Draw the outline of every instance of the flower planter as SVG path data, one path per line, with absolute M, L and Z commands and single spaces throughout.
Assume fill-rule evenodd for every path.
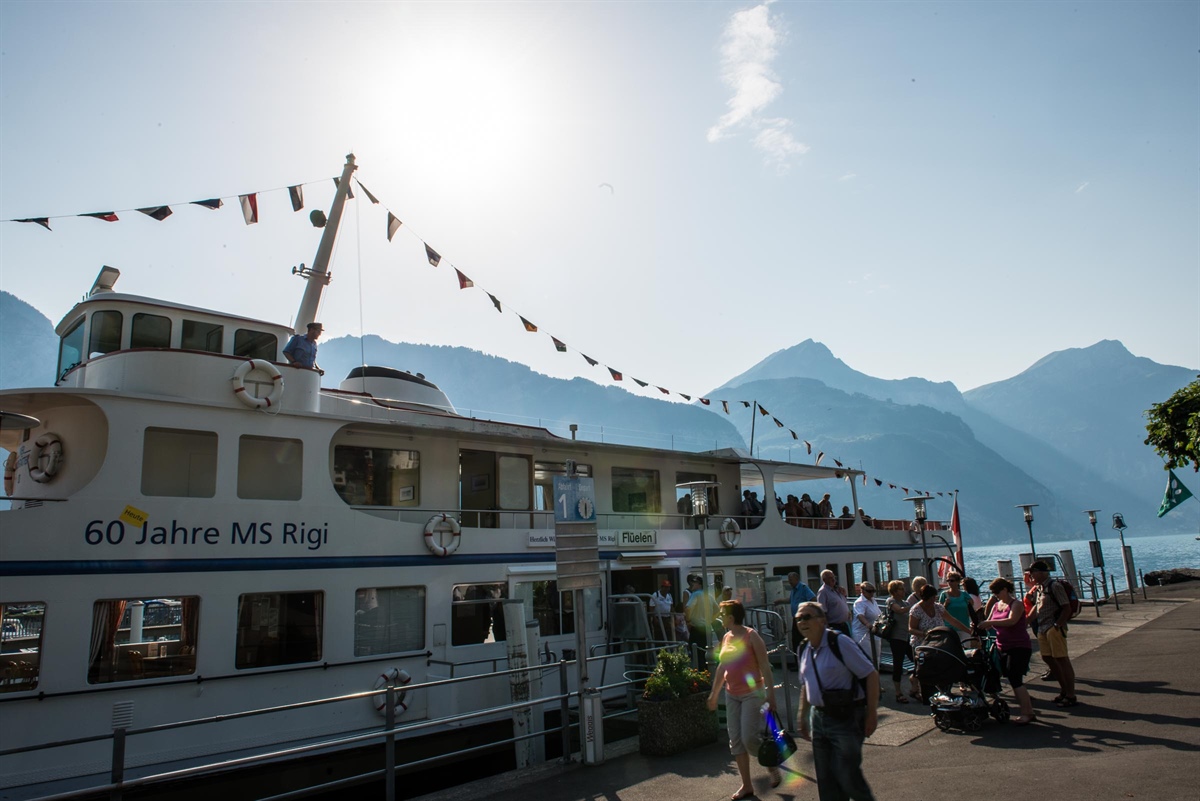
M 707 710 L 707 693 L 699 693 L 685 698 L 660 701 L 638 700 L 638 712 L 640 753 L 653 756 L 668 756 L 715 742 L 718 735 L 718 724 L 716 712 Z

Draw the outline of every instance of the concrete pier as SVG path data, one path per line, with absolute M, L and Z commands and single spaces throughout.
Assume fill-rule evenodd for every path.
M 1150 599 L 1116 609 L 1106 605 L 1099 620 L 1088 606 L 1070 627 L 1069 645 L 1077 676 L 1078 707 L 1059 710 L 1049 702 L 1058 692 L 1057 685 L 1036 679 L 1044 667 L 1036 654 L 1028 683 L 1040 721 L 1026 728 L 988 721 L 979 732 L 967 734 L 937 731 L 923 706 L 895 704 L 890 688 L 881 704 L 879 729 L 865 747 L 864 768 L 878 801 L 920 801 L 956 797 L 1027 797 L 1059 801 L 1144 798 L 1159 801 L 1200 801 L 1196 773 L 1200 752 L 1200 581 L 1147 589 Z M 640 756 L 636 738 L 609 744 L 605 763 L 597 767 L 548 764 L 422 797 L 424 801 L 529 801 L 717 801 L 729 798 L 740 782 L 725 742 L 664 759 Z M 818 798 L 810 746 L 800 740 L 800 751 L 784 765 L 784 781 L 778 789 L 768 788 L 766 770 L 753 764 L 757 798 L 814 801 Z M 1005 698 L 1016 708 L 1005 681 Z

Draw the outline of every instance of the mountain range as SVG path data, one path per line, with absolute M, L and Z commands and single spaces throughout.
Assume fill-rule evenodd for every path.
M 1159 520 L 1155 515 L 1167 480 L 1158 456 L 1146 445 L 1143 412 L 1195 378 L 1196 370 L 1160 364 L 1132 354 L 1119 342 L 1109 340 L 1049 354 L 1015 377 L 961 393 L 953 384 L 914 377 L 888 381 L 857 372 L 813 339 L 769 355 L 706 397 L 745 400 L 772 411 L 765 417 L 735 402 L 727 415 L 719 407 L 660 401 L 580 378 L 565 380 L 548 377 L 518 363 L 464 348 L 396 343 L 370 336 L 323 341 L 319 352 L 327 386 L 338 386 L 339 377 L 365 362 L 422 373 L 445 390 L 460 414 L 544 427 L 562 436 L 694 451 L 729 447 L 752 448 L 757 456 L 810 464 L 818 452 L 868 473 L 867 483 L 854 486 L 858 504 L 874 516 L 906 518 L 912 514 L 901 487 L 936 493 L 928 508 L 931 519 L 949 519 L 953 491 L 957 490 L 967 544 L 1022 542 L 1028 535 L 1018 504 L 1036 503 L 1034 529 L 1039 542 L 1091 535 L 1083 509 L 1101 507 L 1106 520 L 1113 511 L 1122 511 L 1130 527 L 1126 535 L 1176 533 L 1194 527 L 1195 513 L 1178 511 Z M 0 291 L 0 388 L 52 384 L 57 341 L 49 320 L 14 295 Z M 835 508 L 855 502 L 849 486 L 833 492 Z M 812 455 L 787 429 L 813 444 Z M 809 490 L 782 486 L 780 495 Z M 775 426 L 770 417 L 786 422 L 786 429 Z

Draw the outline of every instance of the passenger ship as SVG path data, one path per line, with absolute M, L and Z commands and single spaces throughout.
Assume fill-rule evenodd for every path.
M 505 663 L 504 629 L 494 614 L 499 599 L 523 599 L 527 617 L 537 621 L 546 657 L 575 651 L 575 620 L 583 620 L 589 648 L 609 641 L 608 599 L 624 592 L 650 593 L 668 580 L 677 593 L 700 568 L 750 606 L 769 607 L 780 599 L 783 576 L 794 569 L 815 586 L 821 569 L 832 568 L 846 585 L 909 573 L 919 552 L 905 521 L 843 519 L 784 521 L 769 502 L 761 521 L 740 520 L 739 499 L 747 488 L 770 500 L 784 483 L 821 480 L 843 497 L 861 472 L 755 459 L 740 449 L 695 453 L 566 439 L 540 428 L 462 417 L 433 381 L 381 366 L 357 368 L 336 388 L 323 388 L 318 371 L 286 365 L 280 356 L 292 327 L 116 291 L 117 270 L 105 267 L 86 296 L 56 325 L 60 343 L 55 387 L 0 391 L 9 510 L 0 512 L 0 719 L 0 752 L 159 724 L 289 704 L 379 688 L 383 679 L 422 681 L 489 672 Z M 220 726 L 175 729 L 128 741 L 125 763 L 134 773 L 381 727 L 380 703 L 354 703 L 296 709 L 285 718 L 251 717 Z M 581 615 L 556 584 L 552 483 L 572 463 L 594 482 L 602 587 L 583 591 Z M 0 798 L 107 782 L 112 743 L 101 741 L 0 755 Z M 412 692 L 396 710 L 401 722 L 435 720 L 509 703 L 507 677 Z M 355 161 L 347 160 L 296 319 L 295 331 L 313 320 Z M 706 483 L 712 527 L 699 534 L 679 502 L 695 482 Z

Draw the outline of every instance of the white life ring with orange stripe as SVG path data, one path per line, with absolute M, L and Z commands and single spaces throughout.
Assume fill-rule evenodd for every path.
M 34 441 L 34 445 L 29 458 L 29 474 L 34 481 L 40 483 L 47 483 L 53 480 L 61 468 L 64 454 L 62 441 L 58 434 L 48 432 L 40 436 Z M 6 471 L 6 486 L 7 484 L 7 469 Z
M 262 359 L 251 359 L 241 363 L 232 377 L 233 392 L 242 402 L 251 408 L 269 408 L 278 404 L 283 392 L 284 384 L 280 370 L 272 363 Z M 245 378 L 253 371 L 258 371 L 266 373 L 272 382 L 271 392 L 265 397 L 257 397 L 246 391 Z
M 371 691 L 378 694 L 371 695 L 369 699 L 376 712 L 386 717 L 387 695 L 383 690 L 390 685 L 397 688 L 403 687 L 411 682 L 411 675 L 403 669 L 391 668 L 380 674 L 375 681 Z M 396 689 L 394 709 L 397 715 L 403 714 L 408 708 L 406 701 L 407 695 L 407 690 Z
M 17 452 L 11 451 L 5 461 L 3 475 L 3 484 L 5 495 L 11 496 L 14 488 L 15 471 L 17 460 Z
M 736 548 L 740 540 L 741 532 L 739 524 L 733 518 L 725 518 L 719 529 L 719 538 L 721 543 L 725 548 L 730 549 Z
M 424 529 L 424 538 L 426 546 L 431 553 L 439 557 L 447 557 L 458 549 L 461 539 L 461 527 L 457 520 L 444 513 L 432 515 Z M 452 535 L 449 544 L 444 544 L 441 535 L 448 532 Z

